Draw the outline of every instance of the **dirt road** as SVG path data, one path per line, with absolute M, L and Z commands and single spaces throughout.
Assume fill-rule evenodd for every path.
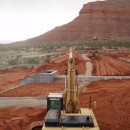
M 85 67 L 86 67 L 85 77 L 86 76 L 91 76 L 92 75 L 93 67 L 92 63 L 91 63 L 89 58 L 88 58 L 86 54 L 82 54 L 83 59 L 86 61 Z

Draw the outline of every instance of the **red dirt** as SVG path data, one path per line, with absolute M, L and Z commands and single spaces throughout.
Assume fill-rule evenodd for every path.
M 103 59 L 99 60 L 92 61 L 94 68 L 93 74 L 96 75 L 102 75 L 111 76 L 111 75 L 118 76 L 116 75 L 120 76 L 123 76 L 130 75 L 130 63 L 120 60 L 116 58 L 114 58 L 110 56 L 101 55 L 101 58 Z
M 36 73 L 46 70 L 52 70 L 50 69 L 54 70 L 58 70 L 59 74 L 64 74 L 67 68 L 68 64 L 68 55 L 64 55 L 66 56 L 63 56 L 53 59 L 51 62 L 43 64 L 43 65 L 33 70 L 32 73 Z M 75 61 L 76 69 L 78 70 L 79 74 L 85 74 L 86 69 L 85 66 L 85 62 L 80 54 L 76 54 L 78 55 L 75 55 Z
M 18 85 L 19 80 L 25 78 L 23 77 L 28 77 L 29 75 L 33 73 L 37 73 L 47 70 L 58 70 L 59 74 L 64 74 L 67 68 L 68 64 L 68 55 L 64 55 L 66 56 L 62 56 L 54 59 L 50 62 L 49 63 L 45 63 L 39 67 L 35 68 L 31 68 L 27 70 L 21 69 L 23 68 L 19 68 L 7 69 L 5 70 L 0 73 L 0 91 L 4 91 L 3 90 L 11 87 L 14 86 Z M 77 71 L 78 69 L 79 74 L 85 74 L 86 69 L 85 66 L 85 62 L 80 54 L 76 54 L 75 56 L 75 60 Z
M 97 104 L 96 108 L 92 108 L 94 109 L 94 112 L 98 122 L 101 129 L 102 130 L 129 130 L 130 128 L 129 121 L 130 123 L 130 80 L 112 80 L 108 81 L 100 81 L 94 82 L 84 89 L 83 93 L 81 94 L 80 95 L 81 106 L 84 107 L 88 107 L 89 101 L 89 99 L 88 101 L 90 95 L 92 96 L 92 100 L 97 102 Z
M 90 93 L 92 97 L 92 101 L 96 101 L 97 102 L 97 106 L 93 109 L 101 130 L 123 130 L 121 129 L 129 130 L 130 128 L 129 124 L 130 120 L 130 80 L 112 80 L 108 81 L 98 81 L 91 83 L 88 87 L 84 88 L 83 92 L 80 95 L 80 106 L 83 107 L 88 107 L 89 105 L 89 99 Z M 43 120 L 44 114 L 45 116 L 46 111 L 44 108 L 38 107 L 40 108 L 6 108 L 0 109 L 0 130 L 8 130 L 6 129 L 13 130 L 22 130 L 26 129 L 26 130 L 30 123 L 31 123 L 37 120 Z M 30 85 L 32 86 L 27 86 L 28 90 L 28 92 L 24 94 L 27 95 L 31 92 L 33 96 L 37 96 L 40 94 L 41 96 L 40 89 L 41 91 L 43 86 L 38 87 L 34 85 L 35 86 Z M 45 96 L 48 92 L 57 91 L 61 91 L 63 87 L 57 87 L 57 85 L 55 85 L 55 89 L 53 89 L 52 86 L 48 87 L 46 85 L 47 88 L 45 94 L 44 92 Z M 22 90 L 22 88 L 20 91 L 16 91 L 14 92 L 19 94 L 15 96 L 18 96 Z M 52 89 L 53 90 L 47 89 L 51 87 Z M 33 87 L 30 90 L 29 87 Z M 36 91 L 38 93 L 33 93 Z
M 0 93 L 0 97 L 29 97 L 42 96 L 46 96 L 50 93 L 48 92 L 60 92 L 64 90 L 64 84 L 62 83 L 54 83 L 50 84 L 44 83 L 40 83 L 42 84 L 31 84 L 25 85 L 21 87 L 14 89 L 8 91 L 1 94 Z
M 47 70 L 58 70 L 59 74 L 64 74 L 67 68 L 68 62 L 68 55 L 65 55 L 54 59 L 48 63 L 45 63 L 39 67 L 35 68 L 31 68 L 27 70 L 20 68 L 7 69 L 0 73 L 0 91 L 4 90 L 5 89 L 10 88 L 10 87 L 18 85 L 18 81 L 23 78 L 28 76 L 33 73 L 36 73 L 41 72 Z M 111 55 L 113 56 L 101 54 L 102 59 L 98 61 L 99 60 L 92 61 L 94 67 L 93 74 L 94 75 L 105 75 L 109 76 L 114 75 L 130 75 L 130 63 L 117 59 L 120 57 L 117 55 Z M 77 69 L 79 74 L 85 74 L 86 71 L 85 64 L 88 61 L 83 60 L 82 55 L 80 54 L 76 54 L 75 57 L 76 69 Z M 120 56 L 122 57 L 122 56 L 127 58 L 128 57 L 130 53 L 126 55 L 121 54 Z
M 12 86 L 18 85 L 18 81 L 24 77 L 33 70 L 31 69 L 33 68 L 31 68 L 27 70 L 25 70 L 21 68 L 11 68 L 13 69 L 9 69 L 3 70 L 0 74 L 0 91 L 1 91 L 8 88 Z
M 123 130 L 121 129 L 129 130 L 130 128 L 129 124 L 130 120 L 130 80 L 111 80 L 109 81 L 97 81 L 92 83 L 87 87 L 83 91 L 80 95 L 80 103 L 81 107 L 88 107 L 90 93 L 92 97 L 92 100 L 97 102 L 97 107 L 93 109 L 101 130 Z M 29 124 L 37 120 L 43 120 L 44 116 L 46 112 L 46 109 L 42 107 L 36 108 L 0 108 L 0 130 L 27 130 Z M 68 61 L 68 55 L 56 58 L 50 62 L 46 63 L 41 66 L 37 68 L 32 68 L 28 70 L 24 70 L 20 68 L 9 69 L 4 71 L 0 73 L 0 89 L 2 90 L 14 85 L 18 85 L 18 80 L 32 73 L 35 73 L 50 69 L 58 70 L 60 74 L 64 74 L 65 70 L 67 69 Z M 123 61 L 118 59 L 119 55 L 107 55 L 101 54 L 101 61 L 92 60 L 94 66 L 94 70 L 93 74 L 102 75 L 130 75 L 130 63 Z M 47 96 L 49 92 L 60 92 L 64 90 L 64 83 L 54 83 L 50 84 L 44 83 L 42 84 L 29 84 L 9 91 L 4 93 L 0 94 L 1 97 L 9 97 L 38 96 Z M 77 70 L 78 70 L 79 74 L 84 74 L 86 70 L 85 66 L 85 62 L 80 54 L 75 55 L 76 66 Z M 124 57 L 124 55 L 120 55 L 120 56 Z
M 46 114 L 46 110 L 45 108 L 41 106 L 42 107 L 38 107 L 30 108 L 32 107 L 24 108 L 18 108 L 20 107 L 14 108 L 0 108 L 0 130 L 28 130 L 29 125 L 34 121 L 38 121 L 43 120 Z

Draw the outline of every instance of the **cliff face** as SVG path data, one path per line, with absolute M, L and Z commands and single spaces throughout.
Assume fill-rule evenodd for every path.
M 103 1 L 91 2 L 82 6 L 84 7 L 80 10 L 79 15 L 78 17 L 77 17 L 71 22 L 65 25 L 58 27 L 54 28 L 54 29 L 40 36 L 28 40 L 25 42 L 33 43 L 37 43 L 55 41 L 73 41 L 82 40 L 103 39 L 125 39 L 130 40 L 130 0 L 106 0 L 108 1 Z

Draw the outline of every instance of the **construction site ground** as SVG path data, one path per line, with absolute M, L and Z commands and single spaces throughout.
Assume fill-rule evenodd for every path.
M 48 95 L 50 91 L 51 92 L 62 92 L 64 89 L 64 84 L 62 83 L 39 83 L 41 84 L 37 83 L 38 84 L 34 83 L 36 84 L 28 84 L 21 87 L 16 88 L 8 91 L 6 92 L 1 93 L 0 96 L 1 97 L 33 97 L 40 96 L 44 97 Z
M 123 130 L 121 129 L 129 130 L 130 128 L 129 124 L 130 120 L 130 80 L 105 80 L 99 81 L 92 82 L 87 86 L 83 88 L 80 94 L 80 107 L 88 107 L 90 94 L 92 98 L 92 101 L 96 101 L 96 105 L 93 109 L 101 130 Z M 39 67 L 26 70 L 20 68 L 8 69 L 0 72 L 0 97 L 46 97 L 49 92 L 62 92 L 64 89 L 64 82 L 58 82 L 47 84 L 48 83 L 34 84 L 29 84 L 19 87 L 19 80 L 31 74 L 37 73 L 45 70 L 52 69 L 58 70 L 59 74 L 63 74 L 67 68 L 68 55 L 64 55 L 66 56 L 59 57 L 47 63 L 45 63 Z M 92 71 L 92 75 L 97 76 L 97 75 L 108 76 L 130 76 L 130 64 L 129 60 L 126 61 L 118 58 L 123 58 L 130 59 L 130 53 L 124 54 L 110 55 L 101 53 L 101 60 L 92 60 L 83 58 L 81 54 L 77 54 L 75 57 L 76 61 L 76 67 L 79 73 L 85 75 L 87 71 L 87 62 L 91 63 L 93 67 L 93 71 L 91 67 L 89 67 Z M 35 121 L 44 120 L 46 112 L 46 106 L 26 107 L 17 106 L 17 107 L 0 108 L 0 130 L 28 130 L 30 124 Z M 15 90 L 10 88 L 16 86 Z M 7 89 L 11 90 L 6 91 Z
M 129 124 L 130 120 L 130 80 L 111 80 L 109 81 L 97 81 L 92 83 L 87 87 L 85 87 L 80 95 L 80 106 L 83 107 L 88 107 L 89 105 L 89 98 L 90 94 L 92 98 L 92 101 L 96 101 L 96 105 L 93 109 L 101 130 L 123 130 L 121 129 L 129 130 L 130 128 Z M 27 130 L 27 128 L 31 122 L 33 122 L 37 120 L 43 120 L 45 115 L 46 109 L 42 107 L 35 107 L 25 108 L 18 107 L 14 108 L 1 108 L 0 111 L 0 130 L 8 130 L 6 129 L 13 130 L 22 130 L 26 129 Z M 58 86 L 57 89 L 58 91 Z
M 46 114 L 46 108 L 42 107 L 44 106 L 40 106 L 38 107 L 14 107 L 4 108 L 0 108 L 0 130 L 28 130 L 31 123 L 35 121 L 45 120 L 44 119 L 44 118 Z
M 130 52 L 126 53 L 120 54 L 109 55 L 105 53 L 101 53 L 101 60 L 92 60 L 84 58 L 85 57 L 81 54 L 79 54 L 75 55 L 75 59 L 76 69 L 77 69 L 79 74 L 81 74 L 85 75 L 88 72 L 86 67 L 89 63 L 89 67 L 90 66 L 90 61 L 91 63 L 93 68 L 92 73 L 92 75 L 101 76 L 130 76 L 130 62 L 122 60 L 119 58 L 124 58 L 129 59 Z M 68 62 L 68 55 L 65 55 L 54 59 L 47 63 L 45 63 L 39 67 L 27 69 L 27 70 L 19 68 L 7 69 L 3 71 L 0 72 L 0 91 L 10 88 L 13 86 L 17 86 L 20 79 L 22 79 L 25 77 L 29 76 L 29 75 L 44 71 L 45 70 L 58 70 L 59 74 L 64 74 L 67 68 Z M 87 55 L 87 52 L 86 54 L 83 55 Z M 90 69 L 91 67 L 88 68 Z M 90 71 L 89 73 L 91 73 Z

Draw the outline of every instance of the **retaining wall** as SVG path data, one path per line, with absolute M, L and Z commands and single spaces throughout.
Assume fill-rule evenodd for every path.
M 32 83 L 50 83 L 54 82 L 54 77 L 58 75 L 58 71 L 50 70 L 48 71 L 47 71 L 33 75 L 25 78 L 21 80 L 20 81 L 20 85 L 22 85 Z
M 24 98 L 20 97 L 22 98 L 18 97 L 13 98 L 11 97 L 1 97 L 0 100 L 0 107 L 19 107 L 17 106 L 22 107 L 29 107 L 42 106 L 46 106 L 47 104 L 47 102 L 45 98 L 42 98 L 38 99 L 40 98 L 28 97 Z
M 130 76 L 89 76 L 79 75 L 77 78 L 78 81 L 92 81 L 105 80 L 117 80 L 130 79 Z M 65 76 L 64 75 L 60 75 L 55 77 L 57 79 L 58 78 L 65 79 Z

